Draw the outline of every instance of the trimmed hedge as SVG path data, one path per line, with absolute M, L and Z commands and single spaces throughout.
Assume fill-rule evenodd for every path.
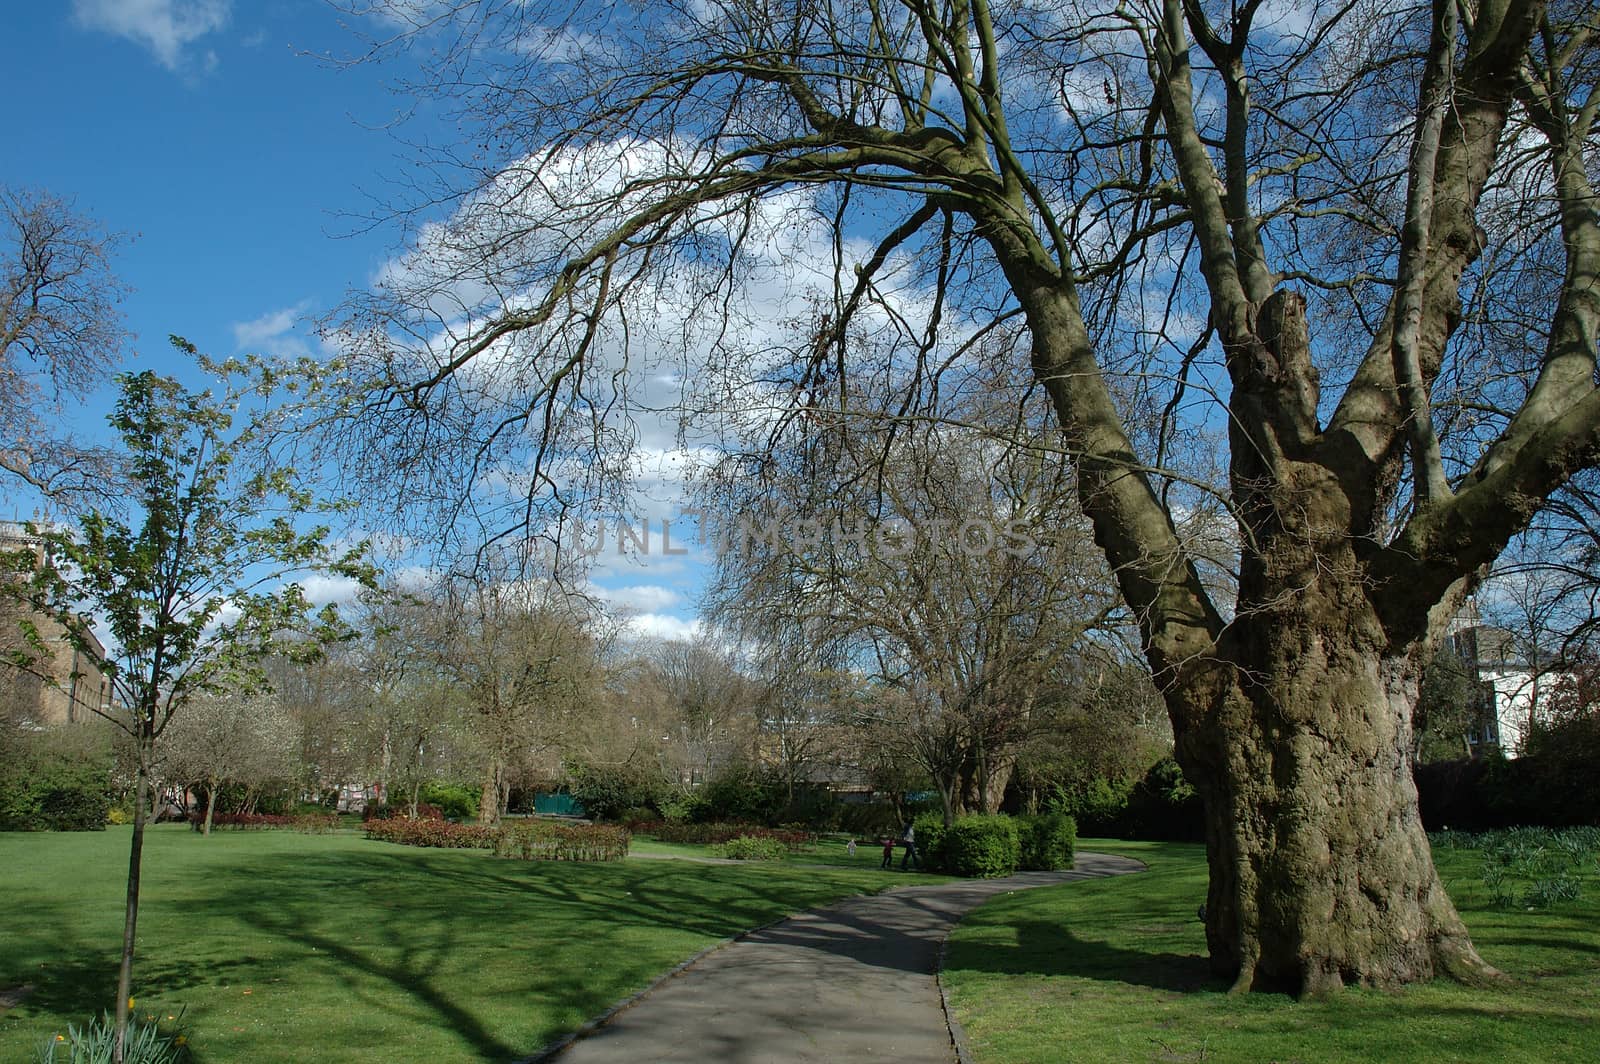
M 948 832 L 941 813 L 924 813 L 915 817 L 913 823 L 917 850 L 922 867 L 930 871 L 944 871 L 947 867 L 944 846 Z M 900 830 L 883 833 L 898 838 Z
M 1058 871 L 1071 869 L 1075 862 L 1076 824 L 1072 817 L 1061 813 L 1047 813 L 1036 816 L 1017 819 L 1020 844 L 1020 869 L 1033 871 Z
M 1600 825 L 1600 760 L 1540 754 L 1511 759 L 1489 758 L 1432 763 L 1419 766 L 1414 771 L 1421 817 L 1427 830 L 1485 831 L 1520 826 L 1566 827 Z

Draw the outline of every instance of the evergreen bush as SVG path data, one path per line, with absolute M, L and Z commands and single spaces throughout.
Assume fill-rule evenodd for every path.
M 1058 871 L 1072 868 L 1075 860 L 1076 824 L 1073 818 L 1063 813 L 1047 813 L 1021 819 L 1017 822 L 1020 844 L 1020 868 L 1025 870 Z
M 953 874 L 970 878 L 992 878 L 1010 875 L 1017 870 L 1020 859 L 1020 842 L 1016 823 L 1010 817 L 1002 815 L 973 815 L 957 819 L 940 841 L 943 868 Z
M 435 781 L 424 784 L 419 791 L 419 803 L 426 803 L 438 809 L 445 818 L 455 820 L 469 820 L 477 818 L 480 802 L 480 791 L 465 785 Z
M 0 830 L 21 831 L 77 831 L 104 830 L 110 815 L 112 800 L 107 767 L 102 763 L 73 761 L 62 759 L 15 766 L 0 777 Z

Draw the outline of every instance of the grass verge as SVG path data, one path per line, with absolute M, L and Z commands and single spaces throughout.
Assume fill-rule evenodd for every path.
M 1133 856 L 1150 866 L 1145 873 L 1018 893 L 996 899 L 969 916 L 950 938 L 944 979 L 979 1064 L 1033 1064 L 1040 1061 L 1266 1062 L 1561 1061 L 1593 1059 L 1600 999 L 1600 885 L 1590 870 L 1585 899 L 1550 910 L 1508 910 L 1495 907 L 1481 877 L 1481 858 L 1470 852 L 1437 852 L 1438 869 L 1485 958 L 1512 978 L 1503 988 L 1480 992 L 1442 981 L 1397 991 L 1350 990 L 1326 999 L 1301 1002 L 1269 994 L 1231 997 L 1207 972 L 1203 929 L 1195 913 L 1206 892 L 1206 858 L 1198 845 L 1086 841 L 1080 848 Z
M 205 839 L 181 826 L 161 826 L 147 835 L 135 998 L 141 1015 L 184 1014 L 198 1061 L 502 1061 L 524 1056 L 647 984 L 672 965 L 724 937 L 851 893 L 881 889 L 900 880 L 875 870 L 777 863 L 730 866 L 642 860 L 589 864 L 507 861 L 480 851 L 414 849 L 343 834 L 315 836 L 283 832 L 226 832 Z M 26 1000 L 0 1015 L 0 1060 L 26 1060 L 37 1042 L 112 1005 L 129 828 L 100 833 L 0 835 L 0 991 L 31 984 Z

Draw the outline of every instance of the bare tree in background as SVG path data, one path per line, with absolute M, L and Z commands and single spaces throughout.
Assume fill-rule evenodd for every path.
M 799 661 L 819 662 L 818 651 L 903 693 L 875 704 L 893 712 L 873 730 L 878 743 L 900 748 L 934 778 L 949 820 L 967 810 L 994 813 L 1004 795 L 1019 744 L 1029 735 L 1037 696 L 1092 633 L 1110 628 L 1119 603 L 1078 505 L 1068 462 L 1055 432 L 1028 424 L 1022 413 L 1043 414 L 1042 405 L 974 385 L 972 398 L 946 401 L 946 412 L 965 420 L 871 426 L 869 418 L 843 415 L 833 406 L 807 412 L 808 430 L 795 450 L 728 456 L 705 478 L 703 518 L 718 529 L 718 570 L 708 601 L 718 616 L 747 636 Z
M 661 640 L 645 650 L 653 677 L 668 698 L 683 749 L 688 782 L 696 785 L 710 778 L 719 766 L 748 749 L 752 732 L 756 684 L 738 672 L 730 654 L 706 635 L 687 640 Z
M 939 418 L 947 389 L 972 373 L 982 337 L 1015 336 L 1010 356 L 1046 394 L 1073 462 L 1078 494 L 1169 708 L 1180 762 L 1208 810 L 1207 939 L 1213 965 L 1241 990 L 1490 978 L 1432 865 L 1410 774 L 1411 712 L 1424 660 L 1483 571 L 1561 485 L 1600 454 L 1600 219 L 1593 206 L 1600 77 L 1594 6 L 1573 0 L 1416 5 L 1138 0 L 1132 4 L 721 0 L 594 5 L 486 2 L 451 6 L 394 43 L 432 45 L 420 88 L 450 100 L 473 147 L 428 158 L 457 211 L 429 227 L 345 326 L 340 401 L 358 474 L 477 503 L 486 484 L 507 484 L 498 518 L 537 530 L 611 470 L 664 400 L 691 414 L 685 432 L 714 433 L 719 418 L 766 424 L 775 442 L 803 420 L 817 386 L 846 412 L 857 381 L 881 398 L 873 419 Z M 1209 490 L 1233 518 L 1232 601 L 1213 595 L 1204 564 L 1176 530 Z M 1195 485 L 1179 460 L 1198 446 L 1226 438 L 1226 484 Z
M 469 731 L 480 755 L 482 777 L 479 822 L 494 825 L 506 813 L 514 778 L 543 754 L 558 750 L 572 719 L 594 698 L 601 684 L 601 633 L 591 604 L 566 592 L 548 578 L 517 570 L 483 571 L 441 578 L 424 595 L 433 614 L 429 639 L 434 667 L 463 701 Z
M 60 430 L 66 414 L 96 388 L 106 384 L 128 338 L 118 306 L 126 290 L 112 272 L 110 261 L 122 239 L 76 211 L 70 202 L 42 191 L 0 187 L 0 468 L 54 502 L 114 499 L 119 493 L 108 451 L 74 442 Z

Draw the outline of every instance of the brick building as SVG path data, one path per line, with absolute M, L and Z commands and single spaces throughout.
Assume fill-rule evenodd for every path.
M 17 603 L 0 600 L 0 720 L 22 727 L 40 728 L 86 721 L 111 705 L 111 684 L 102 667 L 104 649 L 91 632 L 87 649 L 74 647 L 66 638 L 65 629 L 51 618 L 29 612 Z M 0 523 L 0 552 L 13 552 L 33 545 L 20 524 Z M 23 634 L 23 623 L 31 621 L 45 650 L 42 655 Z M 9 662 L 18 653 L 32 661 L 28 668 L 21 668 Z

